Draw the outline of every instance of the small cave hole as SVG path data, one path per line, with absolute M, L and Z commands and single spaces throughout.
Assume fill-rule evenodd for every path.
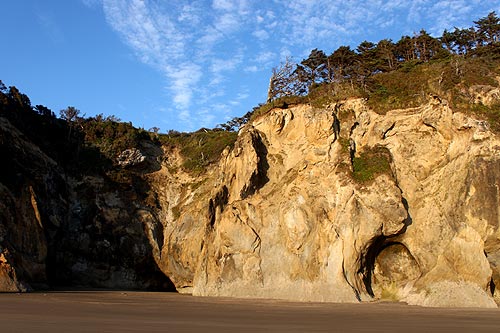
M 421 274 L 420 268 L 417 262 L 409 250 L 403 243 L 397 242 L 389 242 L 385 236 L 380 236 L 374 240 L 366 253 L 365 257 L 362 261 L 362 266 L 360 271 L 363 275 L 363 283 L 368 294 L 373 297 L 387 298 L 390 293 L 391 299 L 397 300 L 397 290 L 402 288 L 412 281 L 416 280 Z
M 489 286 L 490 292 L 492 296 L 494 296 L 496 288 L 496 287 L 495 283 L 492 277 L 489 284 Z

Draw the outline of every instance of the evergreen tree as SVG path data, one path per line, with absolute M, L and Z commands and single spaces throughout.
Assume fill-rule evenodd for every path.
M 60 115 L 61 119 L 65 120 L 68 122 L 73 122 L 78 119 L 81 112 L 79 110 L 72 106 L 68 106 L 66 109 L 60 110 Z
M 376 47 L 376 51 L 377 57 L 380 61 L 378 68 L 378 70 L 385 72 L 390 71 L 396 68 L 396 61 L 397 63 L 396 54 L 396 48 L 392 40 L 388 39 L 383 39 L 378 43 Z
M 415 60 L 416 56 L 414 50 L 414 43 L 412 38 L 408 36 L 402 36 L 400 40 L 396 43 L 396 58 L 401 62 Z
M 304 95 L 307 91 L 307 84 L 303 82 L 297 70 L 297 65 L 289 57 L 278 67 L 273 68 L 269 85 L 267 103 L 279 97 L 295 95 Z
M 336 81 L 340 82 L 349 77 L 352 76 L 353 65 L 356 59 L 357 55 L 349 46 L 341 46 L 331 54 L 327 59 L 327 75 L 329 82 Z
M 452 53 L 456 53 L 455 47 L 454 47 L 456 44 L 456 37 L 454 33 L 449 31 L 446 28 L 443 32 L 443 33 L 439 40 L 441 41 L 442 45 L 444 45 L 447 50 Z
M 367 78 L 377 71 L 377 61 L 378 63 L 376 46 L 373 42 L 363 41 L 357 48 L 356 50 L 358 54 L 356 63 L 356 67 L 354 71 L 359 81 L 361 81 L 364 87 Z
M 477 32 L 480 37 L 485 43 L 490 45 L 496 43 L 500 40 L 500 18 L 497 17 L 495 11 L 489 13 L 487 17 L 482 18 L 474 22 L 477 28 Z
M 471 52 L 477 43 L 477 34 L 474 28 L 462 29 L 455 28 L 454 33 L 453 31 L 454 37 L 454 41 L 458 54 L 465 55 Z
M 442 51 L 442 46 L 438 39 L 431 37 L 423 28 L 418 35 L 414 38 L 415 42 L 415 46 L 418 57 L 421 61 L 427 62 L 441 51 Z
M 327 57 L 323 51 L 317 49 L 313 49 L 310 54 L 308 58 L 303 60 L 299 66 L 298 64 L 296 73 L 300 79 L 304 82 L 309 86 L 314 83 L 318 83 L 323 82 L 327 75 L 326 71 L 327 63 Z

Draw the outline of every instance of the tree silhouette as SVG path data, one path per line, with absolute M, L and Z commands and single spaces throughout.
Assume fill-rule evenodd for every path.
M 477 32 L 481 40 L 490 45 L 496 43 L 500 40 L 500 18 L 497 17 L 495 11 L 489 13 L 487 17 L 482 18 L 474 22 L 477 28 Z
M 281 97 L 285 96 L 298 95 L 304 95 L 307 91 L 307 85 L 299 78 L 299 74 L 296 70 L 297 66 L 290 58 L 286 58 L 285 62 L 278 67 L 273 68 L 272 73 L 270 80 L 268 92 L 267 102 L 270 102 L 275 99 Z
M 297 67 L 296 73 L 298 77 L 301 81 L 305 83 L 309 86 L 315 83 L 323 82 L 327 75 L 326 73 L 327 57 L 323 51 L 317 49 L 313 49 L 310 54 L 308 58 L 303 60 Z
M 81 126 L 81 122 L 82 118 L 78 116 L 81 114 L 80 110 L 79 110 L 72 106 L 69 106 L 65 109 L 60 110 L 60 117 L 68 123 L 68 141 L 71 138 L 74 128 L 77 125 Z
M 74 122 L 79 116 L 81 112 L 79 110 L 72 106 L 69 106 L 65 109 L 60 110 L 60 118 L 68 122 Z

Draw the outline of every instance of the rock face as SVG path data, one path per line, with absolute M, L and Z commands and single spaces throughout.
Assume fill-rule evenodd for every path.
M 500 99 L 500 88 L 487 85 L 474 85 L 469 88 L 469 93 L 475 104 L 476 103 L 491 106 L 497 104 Z M 500 77 L 496 77 L 496 81 L 500 82 Z
M 0 292 L 14 292 L 48 288 L 52 286 L 91 287 L 168 290 L 172 285 L 168 278 L 160 271 L 153 258 L 151 245 L 145 232 L 149 227 L 148 222 L 155 205 L 147 206 L 148 198 L 141 198 L 138 188 L 147 186 L 137 178 L 134 188 L 126 187 L 116 182 L 98 175 L 86 175 L 76 178 L 66 173 L 60 165 L 41 150 L 5 118 L 0 117 L 0 151 L 3 166 L 0 175 Z
M 368 108 L 362 99 L 351 99 L 320 109 L 305 105 L 274 109 L 243 127 L 233 148 L 224 151 L 218 164 L 199 177 L 178 170 L 182 158 L 174 149 L 164 153 L 155 146 L 142 147 L 140 152 L 130 150 L 122 160 L 134 161 L 116 175 L 129 179 L 123 182 L 94 174 L 69 175 L 6 121 L 0 118 L 0 154 L 10 159 L 0 180 L 0 291 L 20 291 L 64 284 L 107 287 L 168 289 L 173 284 L 178 291 L 202 295 L 279 298 L 306 301 L 354 302 L 381 299 L 428 306 L 462 306 L 495 307 L 500 301 L 500 232 L 499 228 L 500 140 L 491 132 L 487 123 L 453 111 L 444 100 L 432 95 L 428 103 L 417 108 L 394 110 L 381 115 Z
M 140 164 L 146 160 L 146 156 L 144 156 L 140 150 L 136 148 L 130 148 L 132 149 L 127 149 L 122 152 L 117 158 L 117 164 L 124 167 L 135 166 Z
M 285 109 L 276 109 L 242 128 L 234 149 L 225 151 L 218 169 L 207 181 L 208 185 L 192 193 L 193 199 L 179 203 L 180 217 L 167 228 L 161 266 L 179 289 L 189 288 L 196 295 L 218 295 L 244 297 L 266 297 L 310 301 L 354 302 L 375 299 L 399 300 L 426 306 L 470 306 L 495 307 L 499 299 L 500 271 L 499 219 L 500 143 L 485 123 L 452 111 L 444 101 L 432 97 L 429 103 L 418 108 L 392 111 L 383 116 L 368 109 L 360 99 L 349 100 L 322 110 L 303 105 Z M 375 172 L 367 179 L 357 179 L 356 162 L 367 152 L 379 149 L 388 152 L 389 170 Z
M 349 154 L 344 154 L 334 129 L 335 117 L 332 113 L 303 106 L 289 110 L 277 110 L 246 128 L 241 134 L 237 145 L 221 164 L 220 181 L 214 197 L 209 203 L 209 230 L 201 256 L 198 271 L 194 279 L 194 294 L 206 294 L 289 298 L 299 300 L 349 301 L 366 299 L 368 292 L 363 282 L 366 259 L 371 244 L 376 238 L 393 236 L 404 230 L 407 213 L 402 202 L 401 192 L 392 178 L 386 175 L 377 178 L 370 187 L 357 186 L 349 177 L 349 170 L 341 164 L 349 161 Z
M 33 287 L 43 287 L 47 282 L 45 264 L 47 256 L 47 240 L 44 234 L 53 232 L 59 216 L 64 215 L 64 210 L 57 209 L 64 206 L 63 199 L 65 188 L 61 186 L 61 180 L 56 163 L 28 141 L 26 137 L 8 122 L 5 118 L 0 118 L 0 153 L 4 159 L 1 176 L 0 187 L 0 286 L 2 291 L 25 291 Z

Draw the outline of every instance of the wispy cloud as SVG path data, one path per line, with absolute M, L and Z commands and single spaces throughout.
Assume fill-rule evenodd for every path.
M 186 59 L 186 44 L 189 40 L 189 33 L 181 30 L 179 25 L 170 17 L 162 13 L 161 9 L 146 1 L 136 0 L 129 1 L 111 0 L 104 0 L 103 6 L 107 21 L 121 35 L 124 40 L 134 51 L 140 60 L 162 72 L 168 80 L 167 89 L 171 92 L 174 105 L 179 111 L 179 118 L 184 121 L 188 121 L 190 114 L 189 109 L 193 96 L 193 90 L 198 83 L 202 75 L 199 65 Z M 190 24 L 198 19 L 192 8 L 184 6 L 180 10 L 184 15 L 178 18 Z
M 195 114 L 190 111 L 202 80 L 207 83 L 219 84 L 225 80 L 226 73 L 235 69 L 242 61 L 241 51 L 236 49 L 229 50 L 229 57 L 222 57 L 219 53 L 215 54 L 213 50 L 220 42 L 228 39 L 239 30 L 244 21 L 238 15 L 248 16 L 248 5 L 246 1 L 235 1 L 215 0 L 212 4 L 212 12 L 203 7 L 203 3 L 194 1 L 188 4 L 174 5 L 164 8 L 155 2 L 144 0 L 101 0 L 107 21 L 113 29 L 119 33 L 125 43 L 129 45 L 142 62 L 151 66 L 163 73 L 167 82 L 167 88 L 171 94 L 174 107 L 179 110 L 178 115 L 182 121 L 192 121 Z M 83 0 L 89 7 L 93 0 Z
M 252 66 L 247 66 L 243 69 L 245 72 L 254 73 L 258 72 L 260 68 L 255 65 L 250 65 Z
M 188 62 L 187 61 L 186 63 L 180 64 L 174 69 L 169 67 L 166 74 L 172 83 L 171 89 L 174 91 L 174 96 L 173 100 L 178 108 L 187 110 L 190 106 L 194 88 L 198 83 L 202 74 L 199 65 Z
M 167 5 L 160 1 L 146 0 L 80 0 L 90 8 L 102 4 L 107 21 L 142 62 L 155 68 L 164 75 L 172 103 L 181 121 L 202 124 L 220 114 L 226 117 L 243 99 L 227 97 L 229 102 L 222 103 L 220 98 L 230 92 L 235 95 L 244 90 L 243 86 L 235 86 L 242 76 L 267 76 L 261 81 L 266 84 L 271 69 L 287 56 L 304 57 L 314 48 L 320 48 L 329 53 L 342 44 L 354 46 L 365 39 L 375 41 L 382 38 L 397 38 L 404 34 L 411 34 L 423 28 L 434 34 L 440 34 L 444 28 L 469 24 L 480 6 L 487 15 L 487 10 L 500 10 L 500 0 L 489 0 L 487 6 L 478 0 L 364 0 L 335 1 L 327 0 L 213 0 L 169 1 Z M 207 104 L 215 108 L 207 118 Z M 380 32 L 390 34 L 380 36 Z
M 57 25 L 52 13 L 46 11 L 42 11 L 37 14 L 37 18 L 38 22 L 42 28 L 42 29 L 48 36 L 53 43 L 58 44 L 64 41 L 65 37 L 62 29 Z
M 275 62 L 277 59 L 277 57 L 275 53 L 271 51 L 261 51 L 254 59 L 254 61 L 258 64 L 264 66 L 268 66 Z
M 252 33 L 254 37 L 255 37 L 259 40 L 263 41 L 269 39 L 269 34 L 266 30 L 262 29 L 257 29 L 259 30 L 256 30 Z
M 242 58 L 241 54 L 229 59 L 220 59 L 216 58 L 211 61 L 212 65 L 211 63 L 210 69 L 213 73 L 217 73 L 218 74 L 222 72 L 229 71 L 236 69 L 238 65 L 242 62 Z

